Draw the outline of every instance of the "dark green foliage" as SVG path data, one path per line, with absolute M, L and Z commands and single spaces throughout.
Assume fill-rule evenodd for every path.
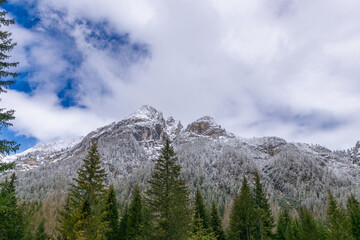
M 23 221 L 22 216 L 17 205 L 17 199 L 15 193 L 15 186 L 16 178 L 15 174 L 11 174 L 10 182 L 7 177 L 3 183 L 1 183 L 0 200 L 0 239 L 21 239 L 23 236 Z
M 255 211 L 256 218 L 256 222 L 254 234 L 255 239 L 263 240 L 267 239 L 271 239 L 273 235 L 272 232 L 273 227 L 274 229 L 274 218 L 271 211 L 267 196 L 266 195 L 263 189 L 258 172 L 256 172 L 255 175 L 255 188 L 253 194 L 253 199 Z
M 106 174 L 104 169 L 100 165 L 100 156 L 97 150 L 97 145 L 93 144 L 90 149 L 87 156 L 83 160 L 83 165 L 78 171 L 78 178 L 74 179 L 75 184 L 72 184 L 67 200 L 64 211 L 61 212 L 60 227 L 60 231 L 64 238 L 74 239 L 74 238 L 97 239 L 105 239 L 105 235 L 108 230 L 108 222 L 104 221 L 106 213 L 106 197 L 105 180 Z
M 319 240 L 320 238 L 318 228 L 314 218 L 309 211 L 305 207 L 301 207 L 299 211 L 299 220 L 298 224 L 299 232 L 299 239 L 302 240 Z
M 288 210 L 286 209 L 284 209 L 280 214 L 277 226 L 276 237 L 277 240 L 285 240 L 289 239 L 288 237 L 290 230 L 292 220 Z
M 352 236 L 356 239 L 360 239 L 360 204 L 358 200 L 353 196 L 355 195 L 352 195 L 348 198 L 347 203 L 347 215 L 350 223 L 351 231 Z
M 13 78 L 19 75 L 10 71 L 9 72 L 9 68 L 15 67 L 20 63 L 16 62 L 6 62 L 11 56 L 7 54 L 16 46 L 16 43 L 13 43 L 11 37 L 12 33 L 5 31 L 0 31 L 0 93 L 6 92 L 6 89 L 15 82 L 12 78 Z M 0 139 L 0 154 L 9 154 L 18 150 L 20 146 L 14 141 L 9 141 L 5 139 Z M 4 127 L 13 126 L 9 121 L 14 119 L 14 110 L 5 110 L 4 108 L 0 108 L 0 130 Z M 14 20 L 6 18 L 7 11 L 0 11 L 0 29 L 3 29 L 3 26 L 8 26 L 14 24 Z M 14 164 L 12 163 L 8 164 L 0 163 L 0 172 L 13 168 Z M 7 3 L 7 0 L 0 0 L 0 6 L 5 3 Z
M 119 240 L 128 240 L 128 231 L 129 215 L 128 206 L 126 205 L 120 221 L 119 228 Z
M 149 182 L 150 187 L 147 193 L 147 205 L 148 205 L 153 227 L 153 239 L 163 240 L 178 239 L 176 240 L 186 239 L 190 221 L 190 212 L 188 208 L 188 204 L 189 200 L 188 195 L 188 191 L 184 181 L 180 179 L 180 172 L 181 168 L 177 163 L 177 158 L 173 148 L 170 144 L 170 140 L 166 140 L 166 142 L 156 163 Z
M 193 222 L 194 228 L 194 232 L 199 228 L 198 223 L 199 225 L 199 220 L 197 219 L 201 218 L 201 221 L 203 229 L 205 229 L 205 230 L 209 228 L 209 223 L 203 198 L 199 188 L 197 188 L 195 196 L 195 202 L 194 217 Z
M 354 239 L 351 234 L 351 227 L 344 210 L 341 206 L 338 206 L 338 204 L 331 192 L 329 190 L 328 199 L 327 218 L 327 222 L 328 232 L 327 239 L 332 240 L 340 240 Z
M 254 206 L 251 194 L 251 190 L 244 175 L 242 183 L 241 191 L 239 196 L 235 198 L 230 217 L 229 239 L 239 239 L 250 240 L 254 238 L 254 232 L 256 224 L 256 218 Z
M 106 203 L 106 212 L 105 221 L 109 223 L 108 224 L 109 230 L 106 235 L 108 240 L 113 240 L 118 239 L 119 229 L 119 215 L 118 211 L 116 198 L 114 188 L 112 184 L 109 188 L 109 190 Z
M 50 239 L 48 235 L 46 234 L 45 229 L 45 219 L 42 219 L 42 220 L 39 225 L 36 232 L 35 236 L 35 240 L 45 240 Z
M 213 231 L 215 235 L 217 240 L 225 240 L 225 236 L 224 232 L 222 228 L 221 221 L 218 211 L 217 206 L 216 208 L 215 202 L 212 202 L 212 205 L 210 219 L 210 227 L 212 231 Z
M 143 237 L 143 226 L 144 222 L 143 211 L 143 207 L 142 200 L 139 187 L 137 186 L 136 186 L 133 194 L 132 201 L 129 208 L 129 213 L 127 229 L 127 233 L 128 239 L 139 239 Z

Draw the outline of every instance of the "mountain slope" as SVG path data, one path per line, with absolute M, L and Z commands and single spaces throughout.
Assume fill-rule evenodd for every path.
M 136 183 L 144 188 L 159 150 L 166 138 L 171 139 L 179 158 L 179 162 L 182 166 L 182 173 L 192 191 L 199 185 L 203 189 L 205 198 L 208 202 L 215 200 L 224 209 L 232 196 L 239 191 L 241 180 L 244 174 L 252 179 L 254 171 L 259 171 L 269 193 L 276 202 L 294 205 L 305 204 L 316 211 L 323 211 L 327 190 L 331 189 L 338 198 L 343 201 L 351 192 L 359 196 L 359 184 L 360 168 L 357 164 L 355 150 L 353 154 L 337 154 L 322 146 L 299 143 L 289 143 L 279 137 L 268 137 L 247 139 L 238 137 L 222 128 L 211 117 L 206 116 L 191 123 L 184 129 L 180 122 L 170 118 L 165 119 L 162 113 L 149 106 L 143 106 L 124 120 L 105 126 L 90 133 L 83 138 L 63 142 L 63 147 L 53 147 L 61 144 L 49 144 L 35 147 L 23 153 L 9 157 L 6 161 L 16 161 L 17 165 L 18 185 L 19 196 L 23 199 L 43 198 L 48 194 L 65 191 L 72 178 L 76 176 L 76 171 L 92 142 L 97 142 L 104 166 L 109 171 L 109 182 L 114 183 L 119 192 L 123 192 L 121 201 L 125 201 L 132 186 Z

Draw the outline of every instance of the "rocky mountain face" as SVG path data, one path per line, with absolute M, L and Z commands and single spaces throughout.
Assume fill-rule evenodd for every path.
M 15 161 L 18 180 L 18 194 L 21 199 L 43 199 L 48 195 L 57 192 L 65 192 L 69 184 L 76 175 L 76 170 L 80 167 L 83 158 L 92 142 L 97 142 L 104 166 L 108 170 L 109 182 L 114 184 L 118 192 L 122 192 L 120 201 L 126 201 L 135 183 L 144 189 L 148 186 L 146 182 L 165 139 L 169 138 L 172 141 L 182 167 L 182 173 L 192 191 L 197 187 L 201 187 L 208 203 L 214 200 L 224 209 L 232 197 L 239 192 L 242 176 L 246 175 L 252 182 L 254 171 L 259 172 L 269 194 L 277 204 L 289 204 L 293 206 L 304 205 L 317 211 L 323 211 L 326 200 L 327 190 L 332 190 L 339 200 L 344 200 L 351 193 L 360 196 L 359 186 L 360 180 L 360 142 L 348 153 L 335 153 L 322 146 L 299 143 L 290 143 L 278 137 L 269 137 L 245 139 L 228 132 L 215 122 L 213 118 L 206 116 L 191 123 L 185 128 L 177 121 L 171 117 L 165 119 L 162 113 L 149 106 L 143 106 L 134 113 L 121 121 L 100 128 L 90 133 L 83 138 L 64 140 L 52 143 L 38 145 L 22 153 L 5 158 L 4 161 Z

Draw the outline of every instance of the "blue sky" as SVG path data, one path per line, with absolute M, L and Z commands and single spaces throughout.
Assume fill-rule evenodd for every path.
M 9 28 L 18 44 L 12 53 L 12 60 L 21 62 L 16 71 L 21 73 L 16 82 L 7 93 L 2 96 L 1 106 L 16 110 L 16 117 L 11 128 L 1 130 L 4 138 L 13 138 L 22 144 L 21 152 L 37 143 L 86 135 L 90 131 L 111 122 L 120 120 L 144 104 L 148 104 L 182 121 L 185 125 L 205 115 L 211 115 L 224 127 L 239 136 L 245 137 L 278 136 L 287 140 L 321 144 L 333 149 L 351 148 L 360 138 L 360 70 L 357 64 L 360 59 L 359 1 L 317 0 L 313 1 L 283 0 L 186 1 L 170 2 L 165 0 L 153 1 L 105 0 L 101 2 L 90 0 L 14 0 L 3 6 L 17 22 Z

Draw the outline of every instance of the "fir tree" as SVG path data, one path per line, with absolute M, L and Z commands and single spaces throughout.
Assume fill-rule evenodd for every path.
M 189 200 L 188 195 L 188 191 L 184 181 L 180 179 L 180 173 L 181 167 L 177 163 L 177 158 L 173 148 L 170 144 L 170 140 L 166 140 L 165 144 L 161 151 L 161 153 L 155 164 L 155 166 L 149 181 L 150 187 L 147 193 L 147 203 L 151 216 L 152 224 L 154 228 L 154 233 L 153 238 L 159 240 L 185 239 L 189 228 L 190 219 L 190 212 L 188 208 L 188 204 Z
M 45 229 L 45 219 L 43 218 L 40 223 L 37 229 L 35 236 L 35 240 L 46 240 L 50 239 L 48 235 L 46 234 Z
M 131 239 L 140 239 L 143 235 L 143 225 L 144 221 L 143 212 L 143 206 L 139 187 L 137 186 L 136 186 L 133 194 L 132 201 L 129 208 L 129 216 L 127 228 L 127 236 Z
M 250 240 L 254 238 L 254 232 L 256 221 L 255 215 L 255 211 L 251 194 L 251 190 L 244 175 L 241 189 L 240 194 L 234 201 L 230 217 L 230 227 L 229 236 L 231 240 L 239 239 Z
M 299 211 L 299 225 L 298 223 L 299 231 L 299 239 L 302 240 L 319 240 L 320 236 L 318 230 L 317 225 L 314 218 L 308 210 L 304 207 L 301 207 Z
M 10 182 L 7 177 L 1 185 L 0 198 L 0 240 L 5 239 L 21 239 L 23 236 L 23 221 L 22 216 L 17 205 L 17 200 L 15 192 L 15 187 L 16 177 L 13 173 L 10 178 Z
M 108 240 L 113 240 L 118 239 L 119 225 L 119 215 L 118 211 L 116 198 L 114 188 L 112 184 L 109 188 L 109 190 L 106 203 L 106 212 L 105 221 L 109 223 L 109 230 L 106 235 Z
M 212 231 L 213 231 L 215 235 L 217 240 L 225 240 L 225 236 L 224 232 L 222 228 L 221 221 L 217 208 L 214 201 L 213 200 L 212 205 L 210 219 L 210 227 Z
M 10 68 L 15 67 L 20 63 L 16 62 L 6 62 L 11 57 L 7 54 L 16 46 L 16 43 L 13 43 L 11 37 L 12 33 L 7 31 L 0 31 L 0 93 L 5 93 L 7 88 L 11 86 L 15 81 L 12 79 L 19 74 L 9 71 Z M 13 126 L 9 121 L 14 120 L 14 110 L 7 110 L 3 108 L 0 108 L 0 130 L 4 127 Z M 3 138 L 0 142 L 0 154 L 9 154 L 18 150 L 20 146 L 14 141 L 9 141 Z M 0 11 L 0 30 L 4 26 L 8 26 L 15 23 L 13 19 L 8 19 L 6 16 L 7 12 L 3 10 L 4 11 Z M 12 163 L 8 164 L 0 163 L 0 172 L 7 170 L 13 167 L 15 165 Z M 5 3 L 7 3 L 7 0 L 0 0 L 0 6 Z
M 348 198 L 347 203 L 347 215 L 349 219 L 350 223 L 351 231 L 352 236 L 356 239 L 360 239 L 360 204 L 358 200 L 353 196 L 355 195 L 352 195 Z
M 284 209 L 280 214 L 277 226 L 276 235 L 276 239 L 279 240 L 288 240 L 289 230 L 291 226 L 291 222 L 292 220 L 290 216 L 289 211 L 286 209 Z
M 202 223 L 202 219 L 199 214 L 198 217 L 196 225 L 195 223 L 196 228 L 194 232 L 190 234 L 190 236 L 188 240 L 217 240 L 216 236 L 215 236 L 214 232 L 208 231 L 204 228 Z
M 106 198 L 105 179 L 106 175 L 105 171 L 100 165 L 100 156 L 97 150 L 97 145 L 94 143 L 90 148 L 87 156 L 83 160 L 83 164 L 80 169 L 77 170 L 78 178 L 74 179 L 75 184 L 72 183 L 65 208 L 61 215 L 61 220 L 60 231 L 64 238 L 73 239 L 73 238 L 98 239 L 106 239 L 105 235 L 108 230 L 108 222 L 104 221 L 106 213 Z
M 351 234 L 351 227 L 347 218 L 344 210 L 342 207 L 338 206 L 338 204 L 331 192 L 329 190 L 328 198 L 327 219 L 328 234 L 327 239 L 332 240 L 343 240 L 354 239 Z
M 200 217 L 202 221 L 201 221 L 203 228 L 203 229 L 207 230 L 209 227 L 208 218 L 203 198 L 199 188 L 197 188 L 195 196 L 195 207 L 193 223 L 194 227 L 194 232 L 197 230 L 195 229 L 199 229 L 198 222 L 199 224 L 198 218 Z
M 254 233 L 255 239 L 262 240 L 271 239 L 273 235 L 272 232 L 273 227 L 274 229 L 274 220 L 270 206 L 268 202 L 268 199 L 263 189 L 258 172 L 255 172 L 255 188 L 253 194 L 253 198 L 254 206 L 256 213 L 256 222 L 255 231 Z
M 119 240 L 127 240 L 129 239 L 128 235 L 128 231 L 129 215 L 128 206 L 126 205 L 123 212 L 122 217 L 120 221 L 119 228 Z

